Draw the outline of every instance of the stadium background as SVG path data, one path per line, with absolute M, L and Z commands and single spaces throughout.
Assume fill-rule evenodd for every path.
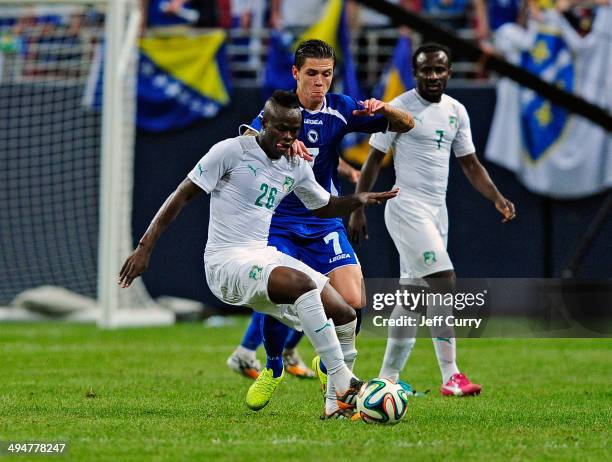
M 474 190 L 462 173 L 456 160 L 452 159 L 447 198 L 449 213 L 449 250 L 459 277 L 558 277 L 575 248 L 577 240 L 582 235 L 605 198 L 602 194 L 579 200 L 552 200 L 529 192 L 512 173 L 483 159 L 482 155 L 487 138 L 495 103 L 495 90 L 493 86 L 450 86 L 448 94 L 460 100 L 467 107 L 478 156 L 487 168 L 501 191 L 516 204 L 519 218 L 508 226 L 503 226 L 493 207 Z M 134 240 L 140 237 L 159 206 L 208 148 L 219 140 L 236 135 L 238 124 L 249 122 L 261 109 L 263 100 L 260 89 L 235 88 L 233 92 L 231 105 L 219 113 L 214 122 L 205 120 L 189 128 L 175 132 L 158 134 L 139 131 L 137 136 L 133 223 Z M 207 234 L 208 200 L 199 200 L 188 206 L 160 240 L 144 278 L 147 286 L 153 296 L 170 295 L 196 299 L 212 305 L 219 304 L 204 283 L 202 256 Z M 397 254 L 384 224 L 383 207 L 368 209 L 369 240 L 358 249 L 365 277 L 397 277 L 399 266 Z M 608 221 L 585 258 L 581 276 L 599 278 L 608 277 L 612 260 L 612 251 L 605 236 L 612 236 L 612 219 Z M 393 168 L 385 168 L 375 188 L 381 190 L 394 184 Z M 352 185 L 344 183 L 344 192 L 352 191 Z
M 104 330 L 90 324 L 47 322 L 1 323 L 0 353 L 4 376 L 0 384 L 0 441 L 63 441 L 68 443 L 71 460 L 253 460 L 253 455 L 271 460 L 434 459 L 517 460 L 608 460 L 610 443 L 610 339 L 490 338 L 461 340 L 460 365 L 485 386 L 485 394 L 474 400 L 445 400 L 436 393 L 410 401 L 410 415 L 397 427 L 320 423 L 321 396 L 314 382 L 287 378 L 265 412 L 252 413 L 242 399 L 250 383 L 222 365 L 242 336 L 248 317 L 210 317 L 205 323 L 182 323 L 169 327 Z M 97 142 L 99 133 L 82 140 L 73 122 L 100 129 L 100 114 L 82 106 L 83 83 L 90 68 L 85 67 L 78 86 L 51 85 L 51 91 L 26 79 L 0 87 L 0 99 L 7 104 L 0 111 L 0 153 L 9 152 L 6 164 L 0 162 L 0 193 L 9 205 L 0 209 L 0 237 L 6 239 L 0 249 L 0 289 L 5 288 L 3 305 L 38 275 L 36 264 L 48 265 L 52 278 L 66 275 L 69 283 L 82 283 L 83 294 L 96 295 L 97 208 L 79 204 L 84 179 L 92 186 L 87 198 L 96 205 L 99 153 L 84 142 Z M 518 206 L 518 220 L 502 227 L 497 212 L 471 188 L 452 158 L 448 200 L 450 215 L 450 250 L 459 276 L 504 277 L 558 276 L 605 198 L 602 194 L 579 200 L 556 201 L 528 192 L 511 173 L 482 159 L 496 101 L 494 84 L 482 78 L 468 82 L 458 78 L 447 92 L 467 105 L 478 153 L 502 191 Z M 238 124 L 252 119 L 264 102 L 259 85 L 239 85 L 234 78 L 231 103 L 211 119 L 157 134 L 140 130 L 137 135 L 132 239 L 134 244 L 160 204 L 206 150 L 218 140 L 235 135 Z M 153 296 L 172 295 L 192 298 L 220 306 L 207 290 L 202 267 L 202 253 L 207 231 L 208 198 L 190 204 L 159 242 L 145 280 Z M 371 239 L 359 251 L 366 276 L 397 277 L 397 255 L 385 229 L 382 207 L 368 210 Z M 419 340 L 404 376 L 419 390 L 437 386 L 440 379 L 430 341 Z M 610 278 L 612 255 L 608 242 L 612 226 L 609 216 L 582 263 L 580 277 Z M 366 333 L 360 336 L 358 372 L 364 378 L 378 374 L 385 341 Z M 72 50 L 44 56 L 57 42 L 41 43 L 43 64 L 32 58 L 33 74 L 43 81 L 64 75 L 60 64 L 72 64 Z M 392 169 L 385 169 L 376 189 L 392 185 Z M 308 341 L 299 346 L 305 359 L 314 355 Z M 11 57 L 12 42 L 0 42 L 0 51 Z M 36 149 L 20 148 L 21 137 Z M 27 123 L 18 131 L 12 124 Z M 580 309 L 590 308 L 580 299 Z
M 605 199 L 605 193 L 578 200 L 557 200 L 531 193 L 511 172 L 483 159 L 496 103 L 495 80 L 482 73 L 477 64 L 465 56 L 465 51 L 459 46 L 452 51 L 455 55 L 455 79 L 451 80 L 448 93 L 463 103 L 468 110 L 478 156 L 492 175 L 500 190 L 516 204 L 519 218 L 509 226 L 503 226 L 493 208 L 471 186 L 452 158 L 447 199 L 449 211 L 449 250 L 459 277 L 519 277 L 529 278 L 561 276 L 586 229 Z M 158 206 L 200 157 L 213 144 L 223 138 L 235 136 L 239 125 L 251 121 L 261 108 L 264 100 L 261 89 L 271 84 L 284 85 L 283 77 L 270 80 L 268 70 L 257 79 L 249 80 L 246 61 L 253 61 L 253 56 L 235 56 L 245 39 L 235 27 L 231 32 L 227 47 L 233 84 L 230 104 L 216 115 L 213 123 L 205 120 L 185 129 L 157 134 L 140 130 L 137 136 L 133 228 L 135 240 L 142 234 Z M 201 201 L 189 207 L 160 241 L 144 279 L 153 297 L 165 294 L 201 300 L 210 305 L 219 305 L 203 281 L 202 254 L 207 231 L 208 201 Z M 362 30 L 353 28 L 352 49 L 360 84 L 370 90 L 380 81 L 383 66 L 388 62 L 389 56 L 382 58 L 385 46 L 392 46 L 398 38 L 389 25 L 372 27 L 365 21 Z M 398 273 L 398 256 L 384 225 L 383 211 L 381 207 L 368 210 L 370 238 L 358 251 L 365 277 L 395 278 Z M 410 8 L 420 8 L 420 14 L 438 25 L 451 26 L 460 38 L 480 39 L 475 11 L 468 8 L 479 2 L 447 2 L 450 6 L 435 6 L 436 2 L 411 2 Z M 612 250 L 604 240 L 612 229 L 612 221 L 608 218 L 581 263 L 579 277 L 606 278 L 612 266 Z M 382 190 L 393 185 L 393 168 L 388 168 L 383 171 L 375 189 Z M 335 78 L 343 84 L 345 92 L 353 88 L 342 62 Z M 337 45 L 342 55 L 346 50 L 341 38 L 343 18 L 339 18 Z M 270 57 L 275 50 L 275 37 L 272 31 L 268 51 Z M 325 22 L 328 9 L 321 11 L 320 24 Z M 343 192 L 351 192 L 353 187 L 345 182 Z M 552 3 L 540 2 L 538 7 L 549 8 Z M 262 66 L 273 68 L 263 57 Z M 312 5 L 333 3 L 312 1 Z
M 136 244 L 158 207 L 202 155 L 216 142 L 236 135 L 239 124 L 251 121 L 263 104 L 266 85 L 292 85 L 287 62 L 270 79 L 267 68 L 276 50 L 274 31 L 232 28 L 226 23 L 200 25 L 221 25 L 226 29 L 183 29 L 175 33 L 178 40 L 195 46 L 192 57 L 207 55 L 215 57 L 206 63 L 208 72 L 195 79 L 195 88 L 181 83 L 187 69 L 166 68 L 150 73 L 151 65 L 181 63 L 163 61 L 178 52 L 152 29 L 142 37 L 138 81 L 138 111 L 133 196 L 132 243 Z M 502 192 L 517 204 L 519 219 L 507 226 L 501 224 L 496 212 L 469 184 L 452 158 L 448 197 L 450 217 L 449 249 L 459 277 L 559 277 L 606 195 L 602 194 L 578 200 L 556 200 L 529 192 L 512 173 L 485 160 L 483 155 L 496 105 L 496 80 L 464 56 L 464 48 L 453 51 L 455 75 L 447 92 L 467 106 L 479 158 L 487 167 Z M 45 180 L 63 193 L 62 202 L 79 204 L 79 188 L 58 185 L 51 155 L 39 159 L 39 145 L 30 160 L 14 147 L 33 139 L 45 140 L 46 126 L 54 101 L 63 101 L 62 114 L 66 121 L 79 120 L 96 127 L 101 123 L 95 100 L 88 107 L 80 101 L 84 85 L 89 91 L 89 67 L 78 73 L 78 83 L 48 87 L 27 82 L 3 83 L 0 96 L 9 108 L 19 108 L 19 119 L 10 109 L 0 114 L 0 133 L 10 151 L 11 164 L 1 172 L 6 189 L 17 182 L 24 191 L 38 188 L 37 176 L 20 176 L 27 161 L 44 168 Z M 48 265 L 54 273 L 66 273 L 69 284 L 84 278 L 86 283 L 69 288 L 88 296 L 95 296 L 96 213 L 93 201 L 86 206 L 88 219 L 77 223 L 86 232 L 74 234 L 69 250 L 55 251 L 55 244 L 62 236 L 61 226 L 71 226 L 72 206 L 63 207 L 57 202 L 42 214 L 51 222 L 57 213 L 58 225 L 36 233 L 37 215 L 30 219 L 31 196 L 24 194 L 10 206 L 24 215 L 18 221 L 6 220 L 16 237 L 6 247 L 12 259 L 19 260 L 22 247 L 35 246 L 28 255 L 29 261 Z M 202 254 L 207 232 L 208 200 L 191 204 L 161 239 L 144 279 L 152 296 L 170 295 L 203 301 L 209 305 L 219 305 L 204 282 Z M 61 65 L 71 65 L 81 56 L 73 51 L 81 42 L 69 34 L 67 39 L 52 36 L 68 32 L 61 19 L 56 23 L 30 17 L 28 48 L 38 51 L 23 54 L 35 65 L 30 72 L 44 83 L 62 75 Z M 386 27 L 354 31 L 352 43 L 358 80 L 367 96 L 384 81 L 383 71 L 396 51 L 397 29 Z M 397 253 L 384 226 L 383 207 L 368 210 L 371 239 L 358 250 L 365 276 L 395 278 L 398 273 Z M 612 260 L 612 248 L 605 242 L 612 228 L 609 216 L 596 238 L 589 245 L 578 276 L 590 278 L 608 278 Z M 73 161 L 95 179 L 99 167 L 95 152 L 71 135 L 56 136 L 46 147 L 56 155 L 73 156 L 66 160 L 67 170 Z M 3 265 L 5 279 L 16 283 L 0 295 L 0 304 L 8 303 L 21 290 L 50 281 L 35 276 L 30 284 L 31 265 Z M 321 9 L 323 30 L 337 30 L 338 37 L 344 21 Z M 19 48 L 4 25 L 2 45 L 8 56 L 20 56 Z M 175 91 L 177 86 L 200 106 L 202 112 L 185 111 Z M 92 266 L 74 278 L 75 254 L 87 254 L 84 259 Z M 347 66 L 340 62 L 336 80 L 348 94 Z M 383 170 L 377 190 L 393 185 L 393 168 Z M 216 77 L 221 91 L 211 96 L 210 90 L 197 84 Z M 98 16 L 92 12 L 84 15 L 81 33 L 95 25 Z M 465 24 L 458 31 L 458 37 L 477 38 L 473 29 Z M 423 16 L 441 24 L 449 18 L 423 11 Z M 28 130 L 14 128 L 22 121 L 31 121 Z M 413 48 L 424 38 L 412 33 Z M 334 44 L 341 50 L 347 46 L 339 39 Z M 58 66 L 56 70 L 42 70 L 44 65 Z M 151 1 L 149 10 L 160 6 L 159 2 Z M 253 53 L 252 43 L 264 45 Z M 352 185 L 344 184 L 344 192 L 351 192 Z M 159 26 L 149 15 L 149 26 Z M 32 97 L 30 106 L 20 98 Z M 321 3 L 343 5 L 339 0 Z M 156 79 L 164 80 L 166 86 L 157 85 Z M 54 32 L 47 38 L 46 27 Z M 35 113 L 44 106 L 43 114 Z M 329 39 L 337 40 L 334 32 Z

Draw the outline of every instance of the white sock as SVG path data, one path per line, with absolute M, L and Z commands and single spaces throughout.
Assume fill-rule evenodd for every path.
M 459 372 L 456 362 L 456 344 L 454 328 L 446 325 L 438 327 L 431 327 L 430 331 L 434 348 L 442 376 L 442 383 L 446 384 L 454 374 Z M 442 316 L 444 320 L 449 316 L 453 315 L 452 310 L 452 306 L 443 305 L 439 306 L 434 305 L 427 308 L 427 318 L 432 319 L 436 316 Z
M 327 369 L 328 383 L 332 383 L 335 388 L 341 392 L 346 391 L 350 385 L 350 379 L 354 376 L 344 362 L 344 358 L 338 337 L 334 328 L 334 324 L 332 320 L 326 318 L 318 289 L 313 289 L 299 297 L 294 304 L 304 332 L 311 342 L 316 352 L 322 359 Z
M 336 326 L 335 329 L 342 351 L 345 363 L 351 372 L 353 370 L 355 361 L 357 356 L 357 351 L 355 345 L 357 319 L 341 326 Z
M 335 330 L 339 341 L 344 358 L 344 361 L 349 370 L 352 371 L 357 354 L 357 351 L 355 347 L 355 333 L 357 321 L 355 319 L 349 323 L 341 326 L 336 326 Z M 328 384 L 325 396 L 325 409 L 327 414 L 330 414 L 338 409 L 337 399 L 335 387 L 329 381 Z
M 388 332 L 388 339 L 382 365 L 378 376 L 397 381 L 410 355 L 416 340 L 417 326 L 417 322 L 420 317 L 418 313 L 405 309 L 400 305 L 396 305 L 389 319 L 400 319 L 401 316 L 410 316 L 414 321 L 415 326 L 405 326 L 389 327 Z
M 416 342 L 416 338 L 402 338 L 398 339 L 392 338 L 388 338 L 382 366 L 379 373 L 379 377 L 386 378 L 396 382 L 399 378 L 399 376 L 405 365 Z
M 459 373 L 459 370 L 456 364 L 456 342 L 455 338 L 447 338 L 437 337 L 432 339 L 439 366 L 442 374 L 442 380 L 443 384 L 446 384 L 454 374 Z
M 238 356 L 252 360 L 256 359 L 256 351 L 244 347 L 244 346 L 240 345 L 236 348 L 235 352 L 236 352 Z

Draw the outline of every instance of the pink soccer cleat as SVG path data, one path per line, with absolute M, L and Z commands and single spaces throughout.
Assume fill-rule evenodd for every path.
M 462 373 L 455 373 L 446 384 L 441 386 L 441 394 L 444 396 L 468 396 L 479 395 L 482 389 L 481 385 L 473 383 Z

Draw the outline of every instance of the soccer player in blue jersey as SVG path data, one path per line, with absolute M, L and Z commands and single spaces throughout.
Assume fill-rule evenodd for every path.
M 373 98 L 362 102 L 342 94 L 328 94 L 334 73 L 335 57 L 333 48 L 321 40 L 308 40 L 298 45 L 292 70 L 303 115 L 303 124 L 298 140 L 302 143 L 295 147 L 297 151 L 305 147 L 310 155 L 312 166 L 317 182 L 332 194 L 339 194 L 338 166 L 340 157 L 340 143 L 345 134 L 352 132 L 374 133 L 388 130 L 400 133 L 408 132 L 415 124 L 410 114 Z M 282 252 L 302 261 L 312 268 L 329 277 L 331 284 L 352 307 L 359 309 L 364 305 L 365 299 L 361 268 L 354 251 L 348 239 L 341 219 L 319 219 L 309 212 L 294 194 L 290 194 L 281 202 L 276 210 L 270 227 L 269 244 Z M 267 364 L 247 394 L 247 404 L 254 409 L 261 409 L 270 399 L 283 374 L 283 348 L 293 349 L 302 333 L 293 331 L 288 336 L 288 328 L 271 317 L 255 315 L 247 334 L 253 333 L 256 338 L 259 326 L 263 324 L 263 339 L 267 354 Z M 339 412 L 333 388 L 328 386 L 325 413 L 326 417 L 337 417 Z M 261 113 L 249 127 L 255 134 L 261 129 Z M 350 369 L 355 358 L 344 358 Z M 315 368 L 321 367 L 317 361 Z

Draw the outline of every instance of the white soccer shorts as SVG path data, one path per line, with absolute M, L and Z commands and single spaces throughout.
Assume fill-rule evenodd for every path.
M 448 235 L 448 217 L 446 205 L 434 206 L 416 201 L 396 198 L 387 202 L 384 215 L 387 228 L 400 256 L 400 279 L 414 279 L 444 271 L 453 270 L 453 266 L 446 248 Z
M 285 324 L 297 330 L 301 330 L 301 324 L 293 305 L 276 305 L 269 298 L 267 289 L 269 276 L 274 268 L 281 266 L 290 267 L 305 273 L 314 281 L 319 291 L 322 291 L 329 279 L 298 260 L 280 252 L 274 247 L 269 247 L 250 249 L 241 248 L 218 251 L 205 255 L 205 272 L 208 285 L 213 294 L 222 301 L 231 305 L 242 306 L 247 306 L 259 312 L 273 316 Z

